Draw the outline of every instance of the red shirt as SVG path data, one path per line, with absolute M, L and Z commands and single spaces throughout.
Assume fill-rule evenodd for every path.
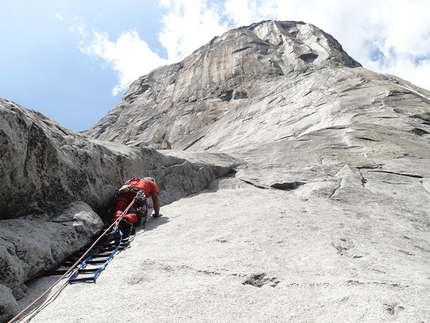
M 124 183 L 129 185 L 133 188 L 136 188 L 141 190 L 145 193 L 146 197 L 150 197 L 153 193 L 159 194 L 159 191 L 157 185 L 153 181 L 146 179 L 145 179 L 134 178 Z

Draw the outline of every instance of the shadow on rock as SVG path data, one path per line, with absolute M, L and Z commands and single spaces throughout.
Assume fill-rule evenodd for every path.
M 150 231 L 155 229 L 159 226 L 163 224 L 165 224 L 169 222 L 169 218 L 165 216 L 161 216 L 163 217 L 157 218 L 150 217 L 147 221 L 144 228 L 140 226 L 137 228 L 136 229 L 136 233 L 142 231 Z

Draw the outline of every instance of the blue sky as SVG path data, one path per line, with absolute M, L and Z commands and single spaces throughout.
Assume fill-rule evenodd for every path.
M 394 74 L 430 91 L 430 0 L 324 0 L 84 0 L 0 0 L 0 97 L 11 100 L 27 108 L 37 110 L 52 118 L 67 128 L 78 131 L 89 129 L 118 104 L 131 82 L 157 67 L 179 61 L 198 48 L 229 29 L 268 19 L 287 20 L 299 20 L 313 24 L 334 36 L 348 53 L 365 67 L 377 72 Z

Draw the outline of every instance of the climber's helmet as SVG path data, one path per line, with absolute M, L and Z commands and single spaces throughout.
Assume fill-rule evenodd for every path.
M 143 179 L 148 180 L 149 180 L 155 183 L 155 179 L 151 177 L 146 177 Z

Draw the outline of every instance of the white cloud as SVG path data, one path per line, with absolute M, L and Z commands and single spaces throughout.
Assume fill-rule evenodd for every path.
M 365 16 L 365 20 L 366 24 L 363 28 L 367 34 L 361 39 L 363 47 L 364 55 L 358 58 L 365 67 L 379 72 L 393 74 L 403 78 L 419 86 L 430 89 L 430 79 L 425 75 L 430 75 L 430 25 L 428 22 L 428 12 L 430 12 L 430 2 L 426 2 L 418 0 L 412 0 L 406 4 L 404 1 L 395 1 L 391 2 L 385 6 L 373 7 Z
M 62 21 L 64 21 L 64 20 L 61 14 L 57 13 L 56 15 L 55 13 L 55 17 L 59 20 Z
M 227 22 L 221 23 L 222 17 L 222 13 L 219 7 L 214 5 L 209 5 L 206 0 L 186 1 L 188 0 L 163 0 L 159 3 L 166 8 L 169 8 L 169 12 L 163 17 L 162 22 L 163 26 L 162 30 L 159 34 L 159 39 L 161 43 L 167 50 L 169 59 L 175 61 L 179 61 L 197 49 L 210 41 L 213 37 L 221 34 L 228 29 Z
M 219 23 L 220 15 L 217 6 L 209 6 L 205 0 L 190 1 L 174 0 L 160 0 L 160 5 L 170 9 L 162 19 L 163 28 L 158 35 L 160 42 L 167 52 L 168 58 L 164 60 L 150 48 L 147 43 L 140 39 L 136 31 L 128 31 L 123 34 L 115 41 L 111 41 L 108 34 L 93 31 L 93 37 L 88 45 L 88 35 L 79 18 L 76 16 L 74 28 L 70 30 L 79 32 L 81 36 L 80 50 L 89 55 L 94 55 L 104 60 L 117 72 L 119 80 L 117 85 L 111 92 L 116 95 L 127 88 L 131 82 L 155 68 L 167 64 L 179 61 L 201 46 L 210 41 L 215 35 L 219 35 L 229 29 L 226 23 Z
M 158 2 L 164 13 L 162 20 L 162 28 L 158 35 L 160 43 L 166 49 L 168 60 L 163 60 L 140 38 L 136 31 L 128 31 L 114 41 L 109 40 L 109 34 L 95 32 L 93 41 L 90 46 L 81 47 L 85 53 L 96 55 L 107 61 L 118 74 L 119 82 L 113 91 L 114 95 L 127 88 L 130 83 L 142 75 L 159 66 L 181 60 L 212 39 L 230 29 L 269 19 L 302 21 L 313 24 L 334 36 L 348 53 L 365 67 L 378 72 L 394 74 L 425 88 L 430 89 L 430 45 L 430 26 L 427 13 L 430 12 L 430 3 L 426 0 L 411 0 L 407 2 L 402 0 L 381 1 L 367 0 L 352 0 L 348 2 L 341 0 L 200 0 L 159 0 Z M 75 28 L 88 40 L 84 30 L 78 23 Z
M 394 74 L 426 89 L 430 89 L 430 79 L 425 75 L 430 75 L 430 27 L 428 15 L 430 11 L 430 2 L 423 0 L 414 0 L 406 1 L 400 0 L 384 1 L 362 0 L 349 1 L 337 0 L 320 1 L 304 0 L 225 0 L 225 6 L 226 14 L 233 20 L 235 26 L 245 25 L 267 19 L 284 20 L 296 20 L 314 24 L 336 38 L 350 55 L 365 67 L 377 72 Z
M 137 79 L 141 76 L 148 73 L 154 68 L 169 62 L 161 58 L 151 50 L 146 42 L 142 41 L 136 31 L 128 31 L 120 36 L 116 41 L 110 41 L 108 33 L 93 32 L 94 36 L 93 42 L 88 46 L 80 47 L 83 52 L 90 55 L 95 55 L 107 61 L 114 71 L 118 73 L 119 80 L 117 85 L 111 93 L 115 96 L 120 92 L 127 89 L 130 83 Z
M 81 39 L 81 43 L 83 43 L 88 36 L 88 34 L 84 26 L 81 18 L 75 15 L 74 16 L 73 18 L 73 22 L 72 26 L 68 27 L 71 32 L 76 32 L 80 35 Z
M 290 2 L 287 0 L 280 1 L 260 0 L 226 0 L 224 5 L 225 13 L 233 23 L 235 27 L 245 26 L 254 23 L 264 20 L 274 19 L 275 20 L 279 19 L 279 18 L 282 13 L 280 11 L 280 6 L 284 6 Z M 290 18 L 285 20 L 291 20 Z

